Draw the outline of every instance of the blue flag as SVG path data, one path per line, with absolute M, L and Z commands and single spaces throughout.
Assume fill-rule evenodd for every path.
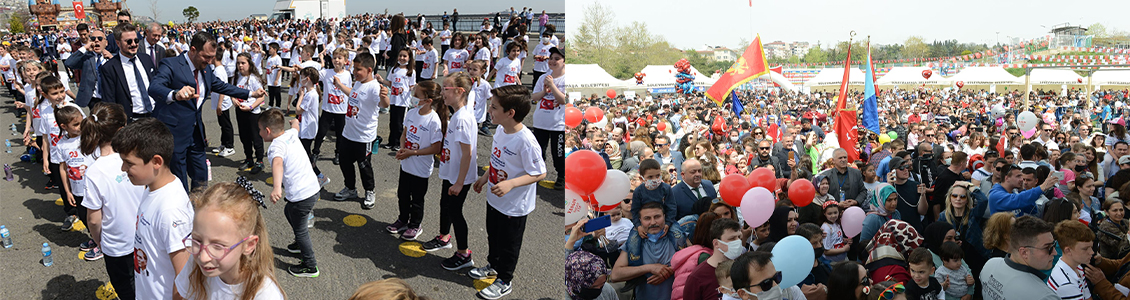
M 865 86 L 865 94 L 862 107 L 862 124 L 865 129 L 877 134 L 880 132 L 880 127 L 877 108 L 877 97 L 874 82 L 874 68 L 872 65 L 869 45 L 868 50 L 866 67 Z
M 740 100 L 738 98 L 736 91 L 731 91 L 732 108 L 733 112 L 737 115 L 741 115 L 744 110 L 744 106 L 742 105 Z

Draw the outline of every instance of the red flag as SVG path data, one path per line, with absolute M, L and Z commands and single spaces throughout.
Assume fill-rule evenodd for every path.
M 82 20 L 86 18 L 82 1 L 73 1 L 72 3 L 74 10 L 74 14 L 77 19 Z
M 767 134 L 769 136 L 772 138 L 774 142 L 777 142 L 781 140 L 781 131 L 779 127 L 776 122 L 771 122 L 768 127 Z
M 847 151 L 849 163 L 859 159 L 859 154 L 856 145 L 858 138 L 858 132 L 855 128 L 857 124 L 857 119 L 856 110 L 854 106 L 848 109 L 847 100 L 849 91 L 848 89 L 850 77 L 849 71 L 851 63 L 851 46 L 849 41 L 849 46 L 847 52 L 847 57 L 844 62 L 845 68 L 836 107 L 834 120 L 835 120 L 833 131 L 834 130 L 837 136 L 839 146 Z
M 744 54 L 724 73 L 706 93 L 707 97 L 714 101 L 721 106 L 734 89 L 743 84 L 770 72 L 767 60 L 766 60 L 759 35 L 758 35 L 746 50 Z
M 1005 150 L 1007 147 L 1007 139 L 1006 137 L 1002 135 L 1002 136 L 999 140 L 996 146 L 998 153 L 1000 153 L 1001 157 L 1004 157 Z

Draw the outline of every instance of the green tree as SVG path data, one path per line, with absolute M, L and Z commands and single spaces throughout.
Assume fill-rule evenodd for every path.
M 26 31 L 25 25 L 29 19 L 27 10 L 19 10 L 14 13 L 8 17 L 8 21 L 7 22 L 9 31 L 13 34 L 23 33 L 27 32 Z
M 928 45 L 923 41 L 922 37 L 918 36 L 911 36 L 907 38 L 902 46 L 900 58 L 918 58 L 927 57 L 930 53 L 929 54 L 930 49 Z
M 1096 38 L 1108 38 L 1108 33 L 1106 28 L 1104 24 L 1099 23 L 1095 23 L 1087 27 L 1085 35 L 1092 35 Z
M 198 9 L 193 6 L 189 6 L 182 11 L 182 13 L 189 23 L 193 23 L 199 17 L 199 13 Z
M 597 64 L 611 75 L 621 79 L 627 79 L 647 65 L 670 65 L 684 57 L 683 53 L 672 46 L 661 36 L 651 33 L 646 23 L 634 22 L 626 26 L 617 27 L 613 12 L 598 2 L 586 8 L 576 35 L 568 41 L 569 50 L 576 55 L 570 55 L 567 64 Z M 707 65 L 701 64 L 696 67 Z
M 817 44 L 809 49 L 809 50 L 804 57 L 803 61 L 806 63 L 822 63 L 827 62 L 828 56 L 827 51 L 823 50 L 820 44 Z

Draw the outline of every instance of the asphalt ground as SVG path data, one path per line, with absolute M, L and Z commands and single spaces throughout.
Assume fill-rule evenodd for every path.
M 293 233 L 283 214 L 284 203 L 268 204 L 264 211 L 275 259 L 275 275 L 289 299 L 346 299 L 365 282 L 395 277 L 403 279 L 420 294 L 435 299 L 475 299 L 476 291 L 489 285 L 491 280 L 474 280 L 466 275 L 468 268 L 456 272 L 443 269 L 439 263 L 453 254 L 454 248 L 425 253 L 415 243 L 402 241 L 384 230 L 399 215 L 396 197 L 400 163 L 383 148 L 370 157 L 375 173 L 377 204 L 373 210 L 361 210 L 360 199 L 333 201 L 333 194 L 344 187 L 340 168 L 331 163 L 335 139 L 328 133 L 318 166 L 332 180 L 324 188 L 314 209 L 314 227 L 310 231 L 321 275 L 316 278 L 300 278 L 289 275 L 285 267 L 298 263 L 299 257 L 286 251 L 285 246 L 293 241 Z M 0 282 L 3 286 L 0 299 L 109 299 L 104 261 L 82 261 L 78 245 L 90 238 L 86 231 L 61 231 L 60 226 L 65 217 L 57 191 L 44 189 L 47 179 L 39 163 L 21 162 L 20 157 L 26 149 L 8 127 L 14 124 L 21 133 L 25 124 L 15 116 L 13 100 L 6 91 L 0 91 L 0 123 L 6 127 L 2 135 L 12 141 L 11 153 L 0 152 L 0 162 L 11 165 L 15 181 L 0 180 L 0 223 L 10 230 L 14 247 L 0 250 Z M 536 209 L 529 217 L 511 294 L 502 299 L 566 299 L 563 284 L 563 192 L 537 187 Z M 485 266 L 488 252 L 485 219 L 487 204 L 485 196 L 471 191 L 462 209 L 468 221 L 470 246 L 476 266 Z M 259 175 L 236 169 L 244 158 L 236 129 L 236 154 L 228 157 L 208 155 L 212 166 L 213 182 L 232 181 L 239 176 L 247 176 L 262 193 L 269 194 L 272 187 L 265 182 L 271 176 L 269 166 Z M 429 179 L 420 243 L 438 235 L 440 183 L 437 169 Z M 216 115 L 206 111 L 203 115 L 210 146 L 219 146 L 220 130 Z M 478 174 L 483 175 L 482 166 L 487 166 L 491 137 L 478 135 Z M 46 267 L 41 264 L 41 246 L 45 241 L 53 248 L 54 266 Z M 521 80 L 528 85 L 533 81 L 531 57 L 526 62 Z M 379 136 L 387 139 L 389 116 L 385 114 L 380 117 Z M 548 179 L 556 179 L 551 157 L 547 162 Z M 528 117 L 524 122 L 528 126 L 532 120 Z M 537 45 L 534 37 L 529 45 Z

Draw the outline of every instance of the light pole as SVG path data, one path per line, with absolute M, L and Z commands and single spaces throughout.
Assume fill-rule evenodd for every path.
M 999 43 L 999 33 L 1001 32 L 996 32 L 996 42 L 997 46 L 1001 45 Z

